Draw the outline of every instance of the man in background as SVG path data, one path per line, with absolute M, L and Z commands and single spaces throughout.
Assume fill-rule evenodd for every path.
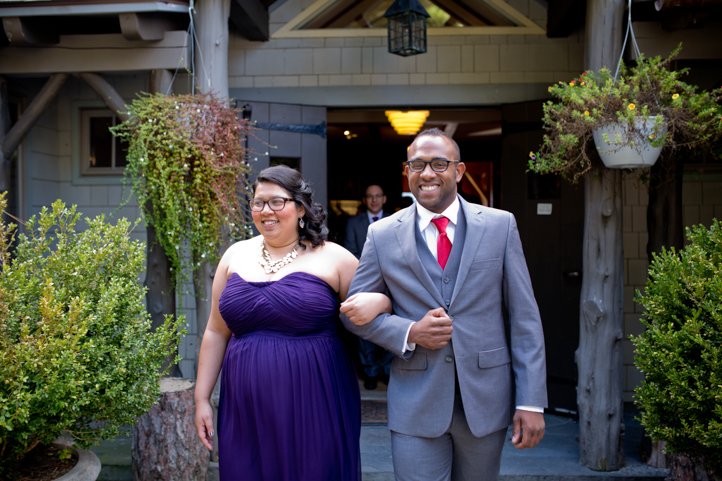
M 387 215 L 383 209 L 387 199 L 381 186 L 373 184 L 366 188 L 362 203 L 366 207 L 364 211 L 349 219 L 346 226 L 344 245 L 351 253 L 360 258 L 366 238 L 368 228 L 370 224 L 379 220 Z M 360 361 L 363 372 L 365 389 L 372 390 L 376 389 L 379 380 L 387 384 L 389 376 L 393 355 L 384 349 L 369 341 L 359 338 L 359 351 Z

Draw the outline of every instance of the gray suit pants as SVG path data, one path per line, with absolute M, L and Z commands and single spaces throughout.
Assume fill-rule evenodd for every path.
M 450 429 L 438 438 L 425 438 L 406 435 L 391 431 L 392 455 L 396 481 L 497 481 L 500 467 L 501 453 L 506 435 L 506 428 L 481 438 L 475 437 L 469 429 L 457 387 L 454 411 Z

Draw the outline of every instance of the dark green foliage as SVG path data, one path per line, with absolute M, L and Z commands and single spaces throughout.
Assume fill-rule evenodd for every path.
M 636 391 L 636 401 L 642 411 L 641 422 L 653 439 L 666 440 L 668 452 L 684 454 L 704 460 L 705 466 L 722 473 L 722 223 L 715 220 L 709 229 L 700 225 L 687 229 L 688 245 L 677 253 L 674 249 L 664 250 L 653 258 L 649 268 L 649 277 L 644 293 L 638 293 L 637 300 L 644 308 L 642 321 L 647 331 L 632 339 L 636 347 L 635 363 L 646 377 Z
M 75 229 L 81 214 L 58 201 L 28 222 L 24 234 L 17 235 L 17 247 L 12 258 L 8 249 L 15 226 L 0 223 L 0 365 L 0 473 L 36 446 L 51 442 L 63 432 L 69 432 L 80 445 L 85 446 L 116 433 L 119 426 L 131 423 L 157 401 L 163 361 L 178 351 L 180 319 L 167 318 L 163 326 L 154 331 L 144 305 L 145 289 L 138 279 L 144 270 L 144 244 L 129 237 L 133 226 L 124 218 L 111 226 L 102 216 L 87 220 L 84 230 Z M 5 195 L 0 197 L 0 211 L 5 209 Z

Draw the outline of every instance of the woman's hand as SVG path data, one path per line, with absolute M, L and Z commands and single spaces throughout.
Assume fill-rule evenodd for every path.
M 195 416 L 195 424 L 198 436 L 203 444 L 208 450 L 212 451 L 213 447 L 213 439 L 214 435 L 213 426 L 213 413 L 211 405 L 208 401 L 202 401 L 200 402 L 196 401 Z
M 366 292 L 362 292 L 353 295 L 346 299 L 340 306 L 340 311 L 350 319 L 355 325 L 365 325 L 371 321 L 380 314 L 385 312 L 390 313 L 392 309 L 391 302 L 388 296 L 381 293 Z

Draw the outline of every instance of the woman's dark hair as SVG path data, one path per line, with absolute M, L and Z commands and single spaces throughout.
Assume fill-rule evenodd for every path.
M 298 171 L 284 165 L 278 165 L 263 169 L 258 175 L 253 187 L 254 194 L 258 183 L 265 182 L 275 184 L 287 191 L 296 204 L 304 207 L 305 213 L 303 217 L 304 227 L 298 227 L 299 241 L 306 240 L 310 242 L 313 247 L 323 245 L 328 236 L 328 229 L 324 222 L 327 216 L 326 212 L 321 204 L 313 202 L 313 190 Z

